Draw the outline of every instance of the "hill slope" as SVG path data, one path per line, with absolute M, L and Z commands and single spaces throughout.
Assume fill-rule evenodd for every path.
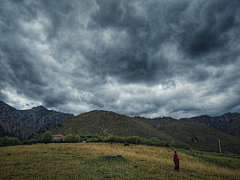
M 148 125 L 133 118 L 123 115 L 117 114 L 113 112 L 103 111 L 98 111 L 96 110 L 73 117 L 65 120 L 59 123 L 59 125 L 53 125 L 49 127 L 49 131 L 50 131 L 54 134 L 60 133 L 64 135 L 68 134 L 79 135 L 89 135 L 104 136 L 106 137 L 112 135 L 116 135 L 124 137 L 132 136 L 136 136 L 148 138 L 156 137 L 163 141 L 173 141 L 180 146 L 184 147 L 188 145 L 170 136 L 156 130 Z
M 152 126 L 160 132 L 164 133 L 190 145 L 191 146 L 196 148 L 200 150 L 209 151 L 214 151 L 219 152 L 219 139 L 221 144 L 222 152 L 226 151 L 235 153 L 240 154 L 240 137 L 227 134 L 218 130 L 196 122 L 194 122 L 189 119 L 181 119 L 179 120 L 170 122 L 160 126 Z M 141 117 L 141 121 L 147 124 L 150 124 L 146 118 L 145 120 Z M 159 122 L 161 122 L 160 119 Z
M 211 127 L 228 134 L 231 135 L 236 136 L 240 136 L 240 114 L 238 113 L 226 113 L 220 116 L 213 117 L 206 115 L 198 116 L 190 118 L 189 118 L 191 121 L 199 123 L 203 125 Z M 170 117 L 160 117 L 151 119 L 137 116 L 135 118 L 140 121 L 144 122 L 153 127 L 160 127 L 169 123 L 171 123 L 175 121 L 177 121 L 178 120 Z
M 11 136 L 15 136 L 21 138 L 26 138 L 32 134 L 33 133 L 53 123 L 57 123 L 67 118 L 68 117 L 72 117 L 75 115 L 52 111 L 54 110 L 49 110 L 42 106 L 34 107 L 32 109 L 26 110 L 17 110 L 14 108 L 8 105 L 2 101 L 0 101 L 0 137 L 7 136 L 5 135 Z
M 236 136 L 240 136 L 240 114 L 238 113 L 226 113 L 222 115 L 214 117 L 208 116 L 207 115 L 195 117 L 190 118 L 192 121 L 200 123 L 219 130 L 228 134 Z

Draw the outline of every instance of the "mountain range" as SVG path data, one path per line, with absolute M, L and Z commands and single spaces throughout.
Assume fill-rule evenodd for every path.
M 1 101 L 0 104 L 0 136 L 10 135 L 22 138 L 33 137 L 40 138 L 44 131 L 48 130 L 55 134 L 59 133 L 64 135 L 69 134 L 85 136 L 102 136 L 106 137 L 112 135 L 116 135 L 124 137 L 133 136 L 148 138 L 156 137 L 163 141 L 174 141 L 178 147 L 187 148 L 194 148 L 207 151 L 219 151 L 219 140 L 223 151 L 232 152 L 240 155 L 240 136 L 239 132 L 240 120 L 240 113 L 227 113 L 220 116 L 214 117 L 207 116 L 207 115 L 189 118 L 176 119 L 169 117 L 162 117 L 150 119 L 138 116 L 132 117 L 115 113 L 110 111 L 97 110 L 85 113 L 75 116 L 72 114 L 68 114 L 47 109 L 43 106 L 35 107 L 29 110 L 17 110 Z
M 34 107 L 32 109 L 24 110 L 18 110 L 10 106 L 2 101 L 0 101 L 0 137 L 7 136 L 12 136 L 24 139 L 28 138 L 31 134 L 37 131 L 41 131 L 43 129 L 47 129 L 45 128 L 51 124 L 52 124 L 60 122 L 68 117 L 72 117 L 75 115 L 59 112 L 57 112 L 53 110 L 49 110 L 42 106 Z

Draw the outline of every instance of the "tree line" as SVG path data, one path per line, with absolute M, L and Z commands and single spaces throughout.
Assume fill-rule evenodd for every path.
M 155 137 L 151 138 L 152 139 L 141 138 L 137 136 L 122 137 L 115 135 L 110 136 L 108 137 L 88 136 L 83 136 L 68 134 L 63 138 L 65 139 L 54 139 L 52 138 L 52 134 L 49 130 L 42 135 L 41 140 L 33 139 L 33 138 L 26 140 L 20 141 L 18 138 L 14 137 L 8 137 L 0 138 L 0 147 L 3 146 L 7 146 L 25 144 L 47 143 L 76 143 L 85 141 L 88 143 L 94 142 L 115 143 L 123 143 L 136 144 L 140 144 L 156 146 L 175 146 L 175 142 L 168 142 L 162 141 Z

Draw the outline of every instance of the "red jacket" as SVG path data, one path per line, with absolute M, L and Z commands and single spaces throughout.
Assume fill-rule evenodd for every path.
M 173 160 L 177 166 L 178 164 L 179 166 L 179 158 L 177 154 L 174 154 Z

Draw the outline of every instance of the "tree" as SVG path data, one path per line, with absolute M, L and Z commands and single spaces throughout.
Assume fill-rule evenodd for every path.
M 128 137 L 127 138 L 127 142 L 130 143 L 137 144 L 141 143 L 140 140 L 141 139 L 137 136 L 130 136 Z
M 81 140 L 81 139 L 79 135 L 75 135 L 75 142 L 80 142 Z
M 140 139 L 142 143 L 142 144 L 146 144 L 147 139 L 145 138 L 140 138 Z
M 21 143 L 21 142 L 18 138 L 14 137 L 8 137 L 7 140 L 7 144 L 8 146 L 15 145 L 20 145 Z
M 158 138 L 154 137 L 152 138 L 151 139 L 151 144 L 156 145 L 160 145 L 161 142 Z
M 4 136 L 6 137 L 2 138 L 2 142 L 3 146 L 7 146 L 8 144 L 7 139 L 8 141 L 8 136 Z
M 20 138 L 14 137 L 12 139 L 12 145 L 20 145 L 21 143 L 22 142 L 18 139 Z
M 52 141 L 52 133 L 50 131 L 46 131 L 42 136 L 41 141 L 44 143 L 51 143 Z
M 32 139 L 26 141 L 28 142 L 26 143 L 30 144 L 34 144 L 38 143 L 37 139 L 30 138 Z
M 64 139 L 64 142 L 69 143 L 74 143 L 75 141 L 75 137 L 71 134 L 67 134 Z

